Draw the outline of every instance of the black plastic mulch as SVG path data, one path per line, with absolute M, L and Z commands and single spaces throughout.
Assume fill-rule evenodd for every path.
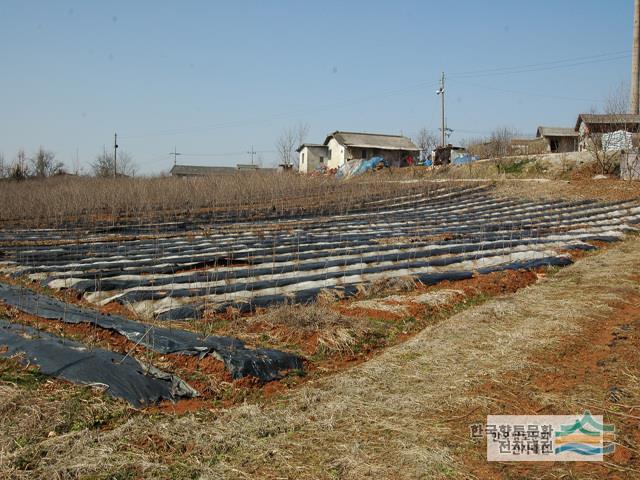
M 280 379 L 290 370 L 302 371 L 304 366 L 302 358 L 294 354 L 272 349 L 250 349 L 241 341 L 232 337 L 210 336 L 202 338 L 194 333 L 182 330 L 165 328 L 131 320 L 115 315 L 107 315 L 97 311 L 65 303 L 53 298 L 38 294 L 26 288 L 0 283 L 0 301 L 31 315 L 73 324 L 86 323 L 117 332 L 133 342 L 161 354 L 207 355 L 212 354 L 224 362 L 226 368 L 235 379 L 251 375 L 264 382 Z
M 197 396 L 197 392 L 177 377 L 154 368 L 144 366 L 133 358 L 102 349 L 88 348 L 83 344 L 65 339 L 22 325 L 14 324 L 0 318 L 0 356 L 7 357 L 18 356 L 22 363 L 37 365 L 41 373 L 79 384 L 101 386 L 108 395 L 124 399 L 136 407 L 150 406 L 165 400 L 175 401 L 180 399 Z

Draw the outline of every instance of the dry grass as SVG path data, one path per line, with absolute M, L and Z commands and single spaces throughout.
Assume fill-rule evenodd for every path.
M 283 304 L 270 309 L 265 314 L 253 318 L 253 319 L 266 322 L 272 325 L 283 325 L 287 327 L 308 332 L 313 332 L 333 328 L 346 328 L 351 324 L 352 319 L 345 317 L 324 304 L 313 303 L 308 305 L 292 304 Z
M 252 403 L 222 411 L 190 414 L 181 417 L 138 415 L 107 430 L 89 428 L 53 437 L 33 435 L 29 445 L 4 451 L 0 459 L 3 474 L 14 477 L 79 478 L 85 476 L 100 478 L 220 478 L 466 478 L 465 451 L 459 446 L 468 444 L 468 438 L 456 437 L 450 423 L 452 410 L 463 417 L 493 400 L 474 394 L 472 388 L 490 379 L 500 382 L 507 373 L 525 370 L 527 365 L 515 360 L 543 354 L 612 312 L 611 302 L 621 299 L 626 288 L 638 290 L 636 273 L 640 267 L 640 241 L 636 238 L 595 256 L 590 257 L 511 296 L 494 299 L 424 330 L 415 338 L 358 367 L 295 390 L 282 399 L 262 405 Z M 33 427 L 33 413 L 25 409 L 6 413 L 2 421 L 4 432 L 17 432 Z M 4 397 L 20 401 L 20 387 L 5 384 Z M 554 467 L 558 477 L 573 475 L 569 464 Z M 68 408 L 57 402 L 48 415 L 59 415 Z
M 115 400 L 87 387 L 73 386 L 65 382 L 51 379 L 38 374 L 33 368 L 25 368 L 13 360 L 0 359 L 0 460 L 8 455 L 13 455 L 13 464 L 10 470 L 4 470 L 0 475 L 3 479 L 13 477 L 12 470 L 29 468 L 34 447 L 46 439 L 51 439 L 89 429 L 96 429 L 107 424 L 114 426 L 122 419 L 129 415 L 132 411 L 124 402 Z
M 193 220 L 202 214 L 213 220 L 228 217 L 252 218 L 267 215 L 292 215 L 306 213 L 338 213 L 362 206 L 365 201 L 382 199 L 416 190 L 427 191 L 429 186 L 403 186 L 384 182 L 382 178 L 368 177 L 367 182 L 355 181 L 343 182 L 327 177 L 314 177 L 292 174 L 248 173 L 233 175 L 192 178 L 129 178 L 105 179 L 82 177 L 60 177 L 42 180 L 4 181 L 0 182 L 0 222 L 7 224 L 45 226 L 130 223 L 153 221 Z
M 49 227 L 81 225 L 156 222 L 199 219 L 220 220 L 227 218 L 254 218 L 303 214 L 328 214 L 345 212 L 360 207 L 366 202 L 435 189 L 454 181 L 494 181 L 508 193 L 532 196 L 531 187 L 542 195 L 558 196 L 563 190 L 571 190 L 566 195 L 572 198 L 580 197 L 609 198 L 605 190 L 614 190 L 619 195 L 640 196 L 640 182 L 602 181 L 598 183 L 581 180 L 576 188 L 564 189 L 564 185 L 574 185 L 575 162 L 552 161 L 531 159 L 504 160 L 508 172 L 501 171 L 496 162 L 486 161 L 460 166 L 430 170 L 420 167 L 391 170 L 343 181 L 328 177 L 312 177 L 303 175 L 250 173 L 202 178 L 129 178 L 105 179 L 82 177 L 60 177 L 38 180 L 0 182 L 0 223 L 6 226 L 15 225 Z M 524 190 L 518 180 L 545 179 L 549 182 L 529 183 Z M 583 183 L 593 183 L 594 187 L 584 192 Z
M 558 199 L 577 200 L 594 199 L 607 201 L 626 200 L 636 200 L 640 198 L 640 181 L 625 181 L 617 179 L 611 179 L 595 180 L 589 179 L 576 179 L 569 181 L 556 181 L 528 183 L 524 189 L 522 183 L 505 181 L 496 183 L 496 187 L 493 191 L 495 195 L 511 197 L 516 195 L 522 198 L 537 200 L 553 198 Z
M 327 302 L 315 302 L 307 304 L 284 304 L 268 309 L 266 313 L 252 317 L 237 319 L 244 325 L 230 325 L 230 331 L 239 331 L 246 328 L 252 324 L 259 323 L 267 330 L 278 331 L 280 326 L 284 328 L 282 341 L 287 341 L 286 335 L 292 335 L 301 338 L 308 338 L 315 336 L 317 340 L 317 351 L 325 355 L 340 355 L 353 353 L 354 346 L 369 330 L 372 325 L 365 319 L 347 317 L 332 309 Z
M 394 293 L 403 293 L 413 291 L 416 286 L 416 280 L 410 277 L 393 277 L 389 278 L 384 278 L 376 280 L 370 283 L 359 286 L 360 290 L 360 295 L 367 298 L 385 296 L 383 295 Z

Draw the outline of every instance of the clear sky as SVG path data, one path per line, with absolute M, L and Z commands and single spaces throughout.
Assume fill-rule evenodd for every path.
M 600 107 L 604 97 L 630 77 L 633 0 L 603 0 L 317 1 L 124 1 L 0 0 L 0 150 L 9 161 L 21 147 L 30 155 L 41 145 L 54 151 L 59 159 L 71 165 L 77 153 L 85 166 L 113 142 L 113 133 L 118 131 L 120 147 L 132 155 L 140 173 L 151 174 L 170 169 L 173 146 L 186 155 L 179 162 L 208 165 L 229 165 L 250 160 L 246 153 L 253 145 L 266 165 L 276 163 L 275 143 L 282 130 L 303 121 L 311 127 L 307 141 L 320 142 L 333 130 L 413 134 L 423 126 L 435 131 L 439 128 L 439 100 L 435 93 L 441 70 L 447 72 L 448 126 L 454 130 L 453 142 L 490 133 L 497 126 L 510 126 L 533 136 L 538 125 L 573 126 L 578 113 Z

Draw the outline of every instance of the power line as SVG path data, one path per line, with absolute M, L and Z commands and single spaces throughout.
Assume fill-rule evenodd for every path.
M 491 86 L 481 85 L 464 81 L 465 80 L 461 81 L 457 79 L 452 80 L 456 83 L 460 83 L 467 86 L 470 86 L 482 89 L 514 94 L 521 95 L 544 98 L 547 98 L 559 100 L 578 101 L 582 101 L 596 103 L 602 103 L 604 100 L 597 100 L 585 98 L 542 94 L 517 90 L 496 88 Z
M 589 59 L 576 59 L 568 61 L 545 62 L 545 63 L 527 65 L 510 67 L 505 67 L 493 69 L 464 72 L 456 74 L 451 74 L 450 77 L 459 78 L 496 76 L 554 70 L 562 69 L 591 64 L 604 63 L 630 58 L 630 54 L 628 51 L 624 53 L 615 54 L 603 58 L 603 55 L 596 56 Z M 579 57 L 582 58 L 590 58 L 588 57 Z
M 229 156 L 234 156 L 245 155 L 250 152 L 243 151 L 239 152 L 215 153 L 181 153 L 180 155 L 184 156 L 193 157 L 206 157 Z M 257 150 L 252 153 L 276 153 L 276 150 Z M 173 155 L 173 153 L 170 154 Z
M 127 139 L 168 136 L 207 131 L 230 127 L 236 127 L 266 123 L 276 119 L 282 119 L 299 115 L 346 108 L 359 103 L 405 94 L 409 92 L 415 92 L 422 93 L 425 88 L 438 85 L 438 82 L 423 82 L 413 85 L 359 98 L 326 105 L 322 107 L 313 107 L 297 112 L 286 112 L 275 114 L 259 119 L 240 120 L 178 130 L 170 130 L 133 135 L 120 136 Z M 448 74 L 448 78 L 456 79 L 509 75 L 570 68 L 578 66 L 616 61 L 629 58 L 631 52 L 627 50 L 610 52 L 578 57 L 507 67 L 498 67 Z M 207 156 L 198 154 L 193 156 Z M 226 154 L 214 154 L 217 156 Z
M 170 136 L 181 134 L 193 133 L 214 130 L 229 127 L 253 125 L 270 122 L 275 119 L 280 119 L 297 116 L 304 114 L 315 113 L 325 111 L 333 111 L 343 109 L 355 104 L 369 102 L 373 100 L 405 94 L 408 92 L 421 92 L 425 89 L 437 85 L 437 82 L 422 82 L 413 85 L 379 94 L 371 95 L 349 101 L 345 101 L 329 104 L 322 107 L 315 107 L 296 112 L 290 112 L 275 114 L 261 119 L 230 121 L 232 122 L 222 122 L 208 126 L 177 130 L 124 136 L 121 138 L 133 139 L 153 137 Z
M 496 71 L 516 69 L 528 68 L 573 62 L 585 60 L 589 60 L 618 55 L 632 53 L 628 50 L 621 50 L 623 51 L 610 52 L 578 57 L 567 58 L 563 59 L 516 66 L 504 67 L 496 67 L 471 71 L 454 73 L 449 76 L 453 76 L 486 73 L 490 73 Z

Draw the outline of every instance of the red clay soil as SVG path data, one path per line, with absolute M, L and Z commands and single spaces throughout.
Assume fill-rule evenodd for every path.
M 496 195 L 521 198 L 544 199 L 570 199 L 574 200 L 581 199 L 613 201 L 624 200 L 636 200 L 640 198 L 640 181 L 626 181 L 615 178 L 595 180 L 591 177 L 599 172 L 590 171 L 575 173 L 573 177 L 569 182 L 563 181 L 554 181 L 535 183 L 531 182 L 527 184 L 527 188 L 523 189 L 522 182 L 505 180 L 498 182 L 494 191 Z
M 538 278 L 538 273 L 544 271 L 544 269 L 538 269 L 536 270 L 508 270 L 490 273 L 485 275 L 477 275 L 472 278 L 458 281 L 444 281 L 432 286 L 426 287 L 425 292 L 434 291 L 444 289 L 452 289 L 463 290 L 467 296 L 472 295 L 484 294 L 490 296 L 502 295 L 516 292 L 518 290 L 534 283 Z
M 125 306 L 117 302 L 111 302 L 102 306 L 98 306 L 91 304 L 91 308 L 96 308 L 101 312 L 107 315 L 115 315 L 127 318 L 132 316 L 132 311 Z M 78 305 L 87 306 L 80 301 L 77 301 Z
M 377 320 L 390 321 L 395 321 L 400 318 L 410 316 L 410 313 L 398 313 L 390 311 L 378 310 L 374 308 L 352 307 L 350 301 L 337 305 L 333 308 L 343 315 L 355 318 L 372 318 Z M 393 302 L 398 305 L 405 306 L 408 312 L 410 306 L 414 305 L 409 302 L 405 304 L 400 302 Z
M 459 296 L 453 296 L 447 303 L 436 306 L 427 306 L 413 303 L 409 300 L 411 296 L 445 290 L 459 290 L 464 292 L 464 297 L 471 297 L 479 295 L 494 296 L 509 294 L 536 282 L 539 277 L 544 275 L 544 269 L 534 270 L 508 270 L 481 275 L 477 275 L 469 279 L 453 281 L 446 280 L 434 285 L 417 285 L 415 290 L 407 295 L 407 302 L 390 301 L 389 303 L 404 306 L 414 317 L 445 310 L 463 299 Z M 342 301 L 339 307 L 339 311 L 348 316 L 363 317 L 361 316 L 392 320 L 404 315 L 370 309 L 361 308 L 353 309 L 349 308 L 350 301 Z
M 512 293 L 535 282 L 544 270 L 540 268 L 539 273 L 525 270 L 496 272 L 459 281 L 447 281 L 431 286 L 417 285 L 414 291 L 406 294 L 407 302 L 392 302 L 404 306 L 409 313 L 405 315 L 373 309 L 349 307 L 356 301 L 362 299 L 357 297 L 336 301 L 330 307 L 346 317 L 381 321 L 394 324 L 406 317 L 413 317 L 416 321 L 414 328 L 406 332 L 402 331 L 391 341 L 385 342 L 384 345 L 363 343 L 357 354 L 336 354 L 331 357 L 313 361 L 312 369 L 335 371 L 338 365 L 350 366 L 370 357 L 372 353 L 382 348 L 405 341 L 419 331 L 426 325 L 434 322 L 450 312 L 453 306 L 462 302 L 465 297 L 473 297 L 481 294 L 488 297 Z M 243 322 L 241 318 L 251 318 L 251 313 L 236 318 L 232 312 L 210 316 L 204 321 L 210 325 L 221 324 L 216 334 L 227 334 L 251 339 L 264 335 L 276 340 L 279 345 L 296 345 L 300 351 L 309 357 L 318 354 L 320 345 L 318 341 L 322 332 L 295 328 L 291 326 L 281 325 L 274 325 L 266 321 Z M 454 289 L 463 291 L 464 295 L 452 297 L 447 303 L 436 306 L 421 305 L 409 301 L 409 297 L 415 294 L 438 291 L 443 289 Z M 264 312 L 259 310 L 256 315 Z
M 493 399 L 490 412 L 479 409 L 455 425 L 456 432 L 469 438 L 469 424 L 484 423 L 487 414 L 574 414 L 588 409 L 594 414 L 603 414 L 607 423 L 614 423 L 616 430 L 616 449 L 612 455 L 605 457 L 605 463 L 591 462 L 578 462 L 570 464 L 572 475 L 563 475 L 551 468 L 568 470 L 568 466 L 532 462 L 486 463 L 486 442 L 481 442 L 463 459 L 471 474 L 479 478 L 511 479 L 520 478 L 585 478 L 634 479 L 640 477 L 640 419 L 637 412 L 637 399 L 629 398 L 625 391 L 629 379 L 625 372 L 640 378 L 640 296 L 632 296 L 623 304 L 614 304 L 615 310 L 606 318 L 588 322 L 589 328 L 578 336 L 569 336 L 560 343 L 561 347 L 529 360 L 543 367 L 510 373 L 501 377 L 500 382 L 488 381 L 474 390 L 476 395 Z M 550 393 L 570 396 L 577 388 L 597 392 L 591 403 L 577 404 L 574 412 L 560 411 L 561 407 L 539 403 L 537 393 Z M 522 364 L 528 364 L 524 358 Z

